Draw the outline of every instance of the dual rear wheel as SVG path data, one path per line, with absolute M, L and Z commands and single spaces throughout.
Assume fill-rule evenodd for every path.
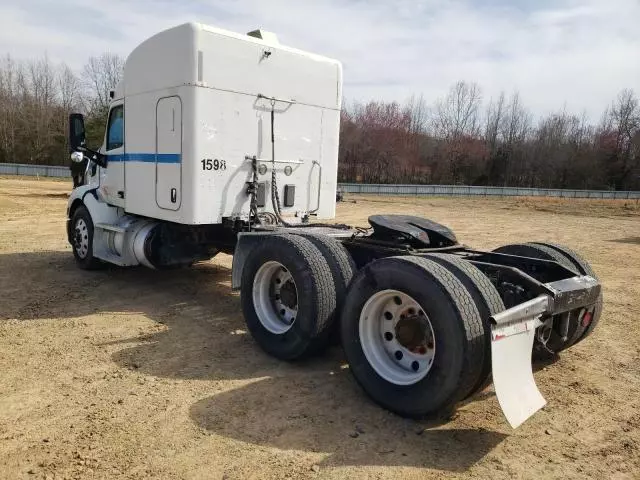
M 383 258 L 370 263 L 357 273 L 349 254 L 341 243 L 331 238 L 309 234 L 269 235 L 249 253 L 243 271 L 241 290 L 242 307 L 249 330 L 259 345 L 270 354 L 283 360 L 293 360 L 317 353 L 327 347 L 332 332 L 338 327 L 347 360 L 355 379 L 377 403 L 401 415 L 417 417 L 444 411 L 484 386 L 490 374 L 488 315 L 504 309 L 499 296 L 487 278 L 469 263 L 450 255 L 408 256 Z
M 502 298 L 489 278 L 469 262 L 455 255 L 434 253 L 417 256 L 388 257 L 373 261 L 357 271 L 345 247 L 333 238 L 309 234 L 279 234 L 266 237 L 247 257 L 242 280 L 242 306 L 249 330 L 263 349 L 277 358 L 292 360 L 320 352 L 327 347 L 332 332 L 338 328 L 347 361 L 356 380 L 375 402 L 403 416 L 420 417 L 449 411 L 455 404 L 487 386 L 491 375 L 491 328 L 488 317 L 506 309 Z M 573 251 L 557 245 L 532 243 L 500 247 L 496 252 L 553 260 L 578 273 L 595 276 L 590 266 Z M 602 307 L 602 298 L 596 304 L 570 313 L 569 340 L 564 342 L 552 331 L 545 347 L 559 351 L 585 338 L 597 323 Z

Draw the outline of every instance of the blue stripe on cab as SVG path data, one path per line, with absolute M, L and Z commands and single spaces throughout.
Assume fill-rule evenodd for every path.
M 170 164 L 181 163 L 181 154 L 165 154 L 143 153 L 128 153 L 124 154 L 107 155 L 108 162 L 131 162 L 160 163 Z

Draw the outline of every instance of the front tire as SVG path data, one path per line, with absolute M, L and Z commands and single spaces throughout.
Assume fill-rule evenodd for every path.
M 402 416 L 417 417 L 447 412 L 477 384 L 482 371 L 485 346 L 482 321 L 473 299 L 462 283 L 446 268 L 429 259 L 414 257 L 389 257 L 372 262 L 357 273 L 350 286 L 341 316 L 342 343 L 351 371 L 358 382 L 373 400 L 385 408 Z
M 77 264 L 81 269 L 88 270 L 94 270 L 99 268 L 103 265 L 101 261 L 93 256 L 94 225 L 91 216 L 85 206 L 79 206 L 75 211 L 72 217 L 71 223 L 72 227 L 71 237 L 73 254 Z

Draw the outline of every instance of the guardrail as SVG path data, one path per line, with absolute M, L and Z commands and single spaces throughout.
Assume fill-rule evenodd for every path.
M 345 193 L 393 196 L 516 196 L 529 196 L 575 198 L 616 199 L 640 199 L 640 191 L 615 191 L 593 190 L 563 189 L 530 188 L 508 187 L 478 186 L 450 185 L 413 185 L 341 183 L 337 186 Z
M 640 199 L 640 191 L 615 191 L 593 190 L 505 187 L 450 185 L 410 185 L 339 183 L 337 187 L 346 193 L 391 196 L 500 196 L 504 197 L 513 196 L 529 196 L 575 198 L 618 199 Z M 19 175 L 70 178 L 70 171 L 68 167 L 62 166 L 46 166 L 40 165 L 0 163 L 0 175 Z
M 14 175 L 37 176 L 65 178 L 71 178 L 71 173 L 69 167 L 59 166 L 49 166 L 26 164 L 18 164 L 0 163 L 0 175 Z

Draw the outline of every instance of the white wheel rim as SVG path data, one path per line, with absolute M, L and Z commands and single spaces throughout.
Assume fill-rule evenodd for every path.
M 430 320 L 421 305 L 410 296 L 397 290 L 383 290 L 372 295 L 365 304 L 361 312 L 359 322 L 359 331 L 362 349 L 371 367 L 385 380 L 396 385 L 412 385 L 425 378 L 432 366 L 435 355 L 435 338 Z M 407 336 L 412 337 L 407 342 Z
M 75 227 L 75 234 L 74 245 L 78 256 L 82 259 L 86 258 L 89 248 L 89 234 L 88 227 L 84 219 L 81 218 L 77 220 Z
M 252 296 L 255 311 L 260 322 L 269 332 L 279 335 L 284 333 L 292 328 L 298 313 L 298 297 L 296 284 L 289 270 L 277 261 L 269 261 L 262 265 L 258 270 L 254 278 Z

